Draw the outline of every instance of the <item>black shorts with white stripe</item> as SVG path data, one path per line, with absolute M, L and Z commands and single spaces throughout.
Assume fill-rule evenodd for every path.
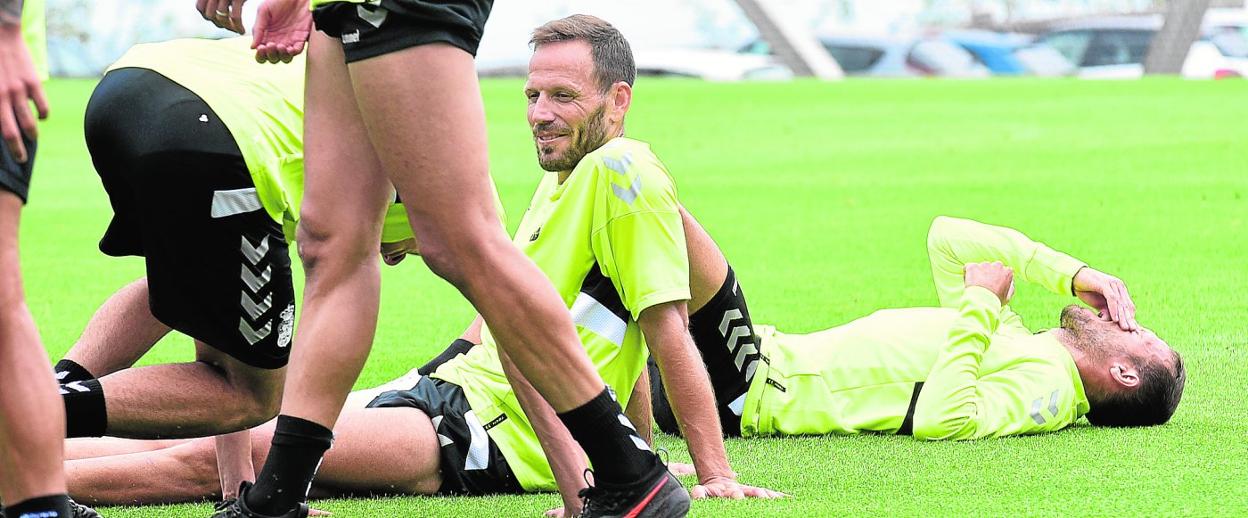
M 333 2 L 318 6 L 313 13 L 316 29 L 341 41 L 347 64 L 425 44 L 444 43 L 457 47 L 475 56 L 488 18 L 491 12 L 493 0 L 378 0 L 370 3 Z
M 383 392 L 367 405 L 368 408 L 412 408 L 420 410 L 430 417 L 440 446 L 440 468 L 442 481 L 438 494 L 482 495 L 506 493 L 522 493 L 523 489 L 497 445 L 489 436 L 485 427 L 471 409 L 461 387 L 441 379 L 421 377 L 411 389 Z
M 288 245 L 279 225 L 262 208 L 250 173 L 232 134 L 206 103 L 194 93 L 155 72 L 136 68 L 123 68 L 108 72 L 94 91 L 85 114 L 85 133 L 88 149 L 115 213 L 99 245 L 102 252 L 111 256 L 141 256 L 145 258 L 152 314 L 161 322 L 247 364 L 266 369 L 280 368 L 288 362 L 294 314 L 294 295 Z

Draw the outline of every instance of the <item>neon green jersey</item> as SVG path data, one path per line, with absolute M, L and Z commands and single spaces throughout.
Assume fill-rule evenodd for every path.
M 759 325 L 763 360 L 747 394 L 742 420 L 742 435 L 850 434 L 863 432 L 908 433 L 923 439 L 967 439 L 1054 431 L 1069 425 L 1090 410 L 1081 379 L 1070 353 L 1049 333 L 1032 334 L 1017 315 L 984 288 L 963 289 L 963 264 L 998 260 L 1014 269 L 1016 278 L 1041 285 L 1056 293 L 1069 293 L 1072 278 L 1084 264 L 1009 229 L 943 217 L 932 223 L 928 245 L 934 280 L 943 307 L 882 310 L 839 327 L 808 335 L 787 335 Z
M 47 80 L 48 75 L 45 0 L 26 0 L 23 5 L 21 24 L 22 34 L 33 62 L 36 72 L 41 80 Z
M 675 186 L 666 168 L 643 142 L 619 137 L 584 157 L 566 181 L 558 183 L 558 173 L 548 173 L 542 180 L 515 235 L 515 243 L 547 275 L 570 310 L 580 338 L 593 364 L 624 406 L 644 366 L 648 352 L 636 319 L 644 309 L 661 303 L 689 299 L 688 257 Z M 538 440 L 505 378 L 498 359 L 495 340 L 487 329 L 483 334 L 483 344 L 441 366 L 433 375 L 461 386 L 479 420 L 499 446 L 525 490 L 551 490 L 557 487 Z
M 188 89 L 205 101 L 231 132 L 243 156 L 255 184 L 258 198 L 268 214 L 286 229 L 287 238 L 293 238 L 294 225 L 298 220 L 303 190 L 303 149 L 302 138 L 304 71 L 304 59 L 302 54 L 289 64 L 262 64 L 255 61 L 248 36 L 221 40 L 185 39 L 134 46 L 108 70 L 131 67 L 152 70 Z

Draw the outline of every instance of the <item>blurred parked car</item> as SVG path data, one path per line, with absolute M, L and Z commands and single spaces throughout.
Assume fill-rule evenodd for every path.
M 637 50 L 635 58 L 638 75 L 658 76 L 689 77 L 715 81 L 768 80 L 784 80 L 793 78 L 792 70 L 775 62 L 770 55 L 750 55 L 728 51 L 705 49 L 653 49 L 651 50 Z
M 1074 65 L 1050 46 L 1033 44 L 1033 37 L 1021 34 L 974 30 L 963 31 L 948 31 L 942 34 L 944 38 L 968 51 L 994 75 L 1011 76 L 1031 75 L 1040 76 L 1061 76 L 1073 74 L 1075 70 Z
M 902 77 L 932 76 L 974 78 L 990 76 L 988 69 L 966 50 L 940 37 L 897 38 L 864 36 L 821 36 L 820 41 L 823 46 L 836 61 L 847 76 Z M 759 40 L 747 45 L 740 50 L 743 54 L 770 55 L 770 49 L 766 43 Z
M 1153 38 L 1162 27 L 1163 18 L 1159 15 L 1092 18 L 1059 24 L 1037 38 L 1037 42 L 1052 47 L 1079 67 L 1079 76 L 1091 78 L 1135 78 L 1143 76 L 1143 63 Z M 1219 78 L 1248 76 L 1248 43 L 1241 34 L 1224 33 L 1205 24 L 1198 39 L 1194 42 L 1182 67 L 1181 76 L 1191 78 Z

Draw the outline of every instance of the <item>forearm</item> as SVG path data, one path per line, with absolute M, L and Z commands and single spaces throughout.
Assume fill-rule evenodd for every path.
M 244 430 L 237 432 L 216 436 L 214 439 L 218 470 L 222 494 L 225 499 L 236 497 L 241 481 L 255 481 L 255 474 L 252 457 L 250 430 Z
M 976 287 L 967 289 L 962 298 L 959 317 L 951 329 L 946 343 L 926 379 L 915 408 L 913 433 L 916 438 L 937 439 L 956 439 L 974 435 L 976 418 L 979 413 L 979 372 L 983 356 L 990 344 L 990 337 L 998 325 L 1000 302 L 992 292 Z
M 1072 278 L 1085 263 L 1033 240 L 1013 229 L 985 224 L 971 220 L 940 216 L 933 221 L 928 236 L 928 249 L 934 278 L 943 306 L 955 306 L 962 290 L 962 266 L 969 263 L 998 261 L 1013 269 L 1017 278 L 1043 286 L 1052 292 L 1070 294 Z
M 653 445 L 653 419 L 648 369 L 643 369 L 634 387 L 624 414 L 635 427 L 638 433 L 647 444 Z
M 638 321 L 657 365 L 667 393 L 681 395 L 669 400 L 701 482 L 716 477 L 736 478 L 728 462 L 714 395 L 705 366 L 688 330 L 687 309 L 683 300 L 644 309 Z
M 20 28 L 21 22 L 23 4 L 23 0 L 0 0 L 0 28 L 4 29 L 13 28 Z
M 498 351 L 501 364 L 524 413 L 529 420 L 549 463 L 566 510 L 570 511 L 569 516 L 580 512 L 580 504 L 579 491 L 585 487 L 583 474 L 587 466 L 583 452 L 559 419 L 553 409 L 521 374 L 509 357 L 501 349 Z

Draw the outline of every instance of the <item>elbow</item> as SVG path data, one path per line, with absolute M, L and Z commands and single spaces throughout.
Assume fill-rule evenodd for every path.
M 967 439 L 974 436 L 974 421 L 969 415 L 959 414 L 931 415 L 925 415 L 916 411 L 913 424 L 913 437 L 922 440 L 934 441 Z

